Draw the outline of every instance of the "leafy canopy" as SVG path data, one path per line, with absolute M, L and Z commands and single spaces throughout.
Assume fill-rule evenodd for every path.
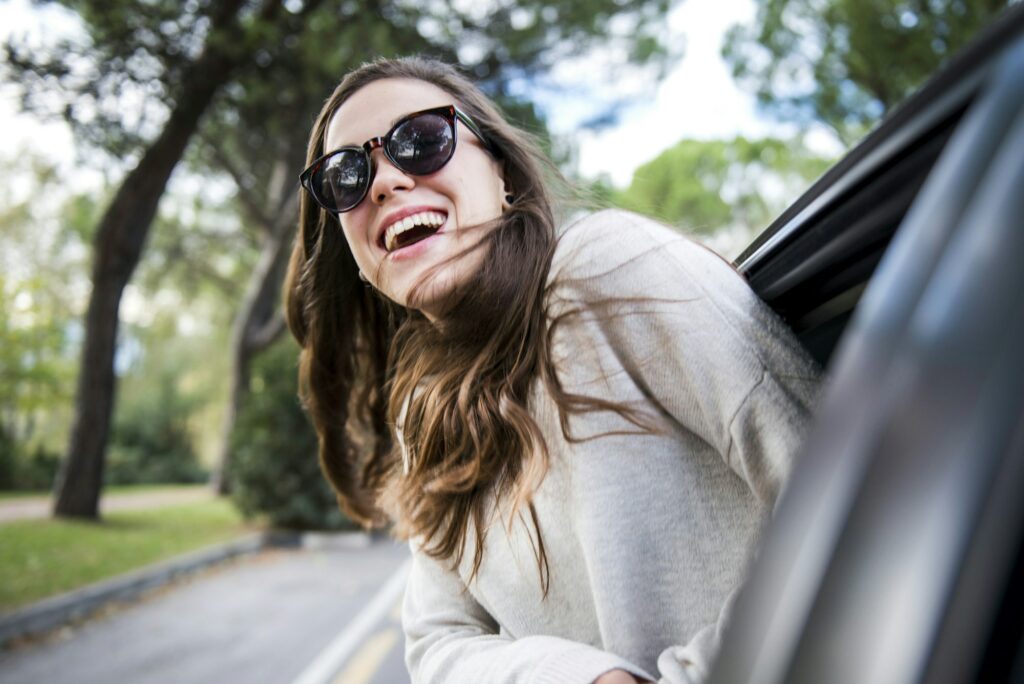
M 730 140 L 683 140 L 636 170 L 630 186 L 622 193 L 613 193 L 611 199 L 619 205 L 679 226 L 688 231 L 709 234 L 723 228 L 738 225 L 754 230 L 761 228 L 786 205 L 792 196 L 804 188 L 828 167 L 830 160 L 811 152 L 798 140 L 790 141 L 772 138 L 753 140 L 740 136 Z
M 783 120 L 808 122 L 815 120 L 828 124 L 848 145 L 863 135 L 876 121 L 914 91 L 939 67 L 1012 3 L 1007 0 L 757 0 L 758 12 L 752 25 L 735 25 L 728 33 L 722 52 L 737 79 L 755 92 L 761 104 Z

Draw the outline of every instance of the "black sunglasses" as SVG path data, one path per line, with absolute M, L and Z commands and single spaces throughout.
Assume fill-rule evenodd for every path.
M 379 146 L 389 161 L 400 170 L 411 175 L 425 175 L 441 170 L 453 156 L 457 140 L 457 121 L 461 121 L 481 142 L 492 155 L 500 157 L 496 148 L 485 138 L 471 118 L 453 105 L 413 112 L 401 118 L 384 136 L 372 138 L 360 146 L 347 146 L 332 151 L 316 159 L 300 176 L 300 183 L 320 206 L 332 213 L 339 214 L 355 208 L 367 194 L 375 172 L 370 153 Z

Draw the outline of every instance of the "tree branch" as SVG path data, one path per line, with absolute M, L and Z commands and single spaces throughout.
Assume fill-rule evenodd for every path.
M 265 324 L 246 338 L 246 346 L 252 353 L 256 353 L 271 345 L 284 331 L 286 326 L 286 322 L 284 316 L 280 312 L 276 312 Z
M 250 192 L 245 176 L 230 158 L 219 142 L 213 139 L 204 131 L 200 135 L 201 140 L 208 146 L 216 162 L 233 180 L 236 186 L 238 198 L 249 219 L 254 221 L 264 235 L 272 232 L 273 219 L 265 213 L 263 209 Z

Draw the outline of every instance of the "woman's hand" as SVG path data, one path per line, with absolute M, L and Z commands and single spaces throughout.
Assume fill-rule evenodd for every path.
M 593 684 L 643 684 L 643 680 L 638 680 L 626 671 L 619 669 L 615 669 L 603 674 L 596 679 Z

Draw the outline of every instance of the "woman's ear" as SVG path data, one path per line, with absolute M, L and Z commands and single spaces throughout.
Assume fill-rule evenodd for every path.
M 512 190 L 508 181 L 508 177 L 506 164 L 503 160 L 499 168 L 500 191 L 499 200 L 502 212 L 508 211 L 515 198 L 515 195 Z
M 503 196 L 501 199 L 501 208 L 503 212 L 508 210 L 515 201 L 515 194 L 510 187 L 503 167 L 501 176 L 502 180 L 502 191 Z

